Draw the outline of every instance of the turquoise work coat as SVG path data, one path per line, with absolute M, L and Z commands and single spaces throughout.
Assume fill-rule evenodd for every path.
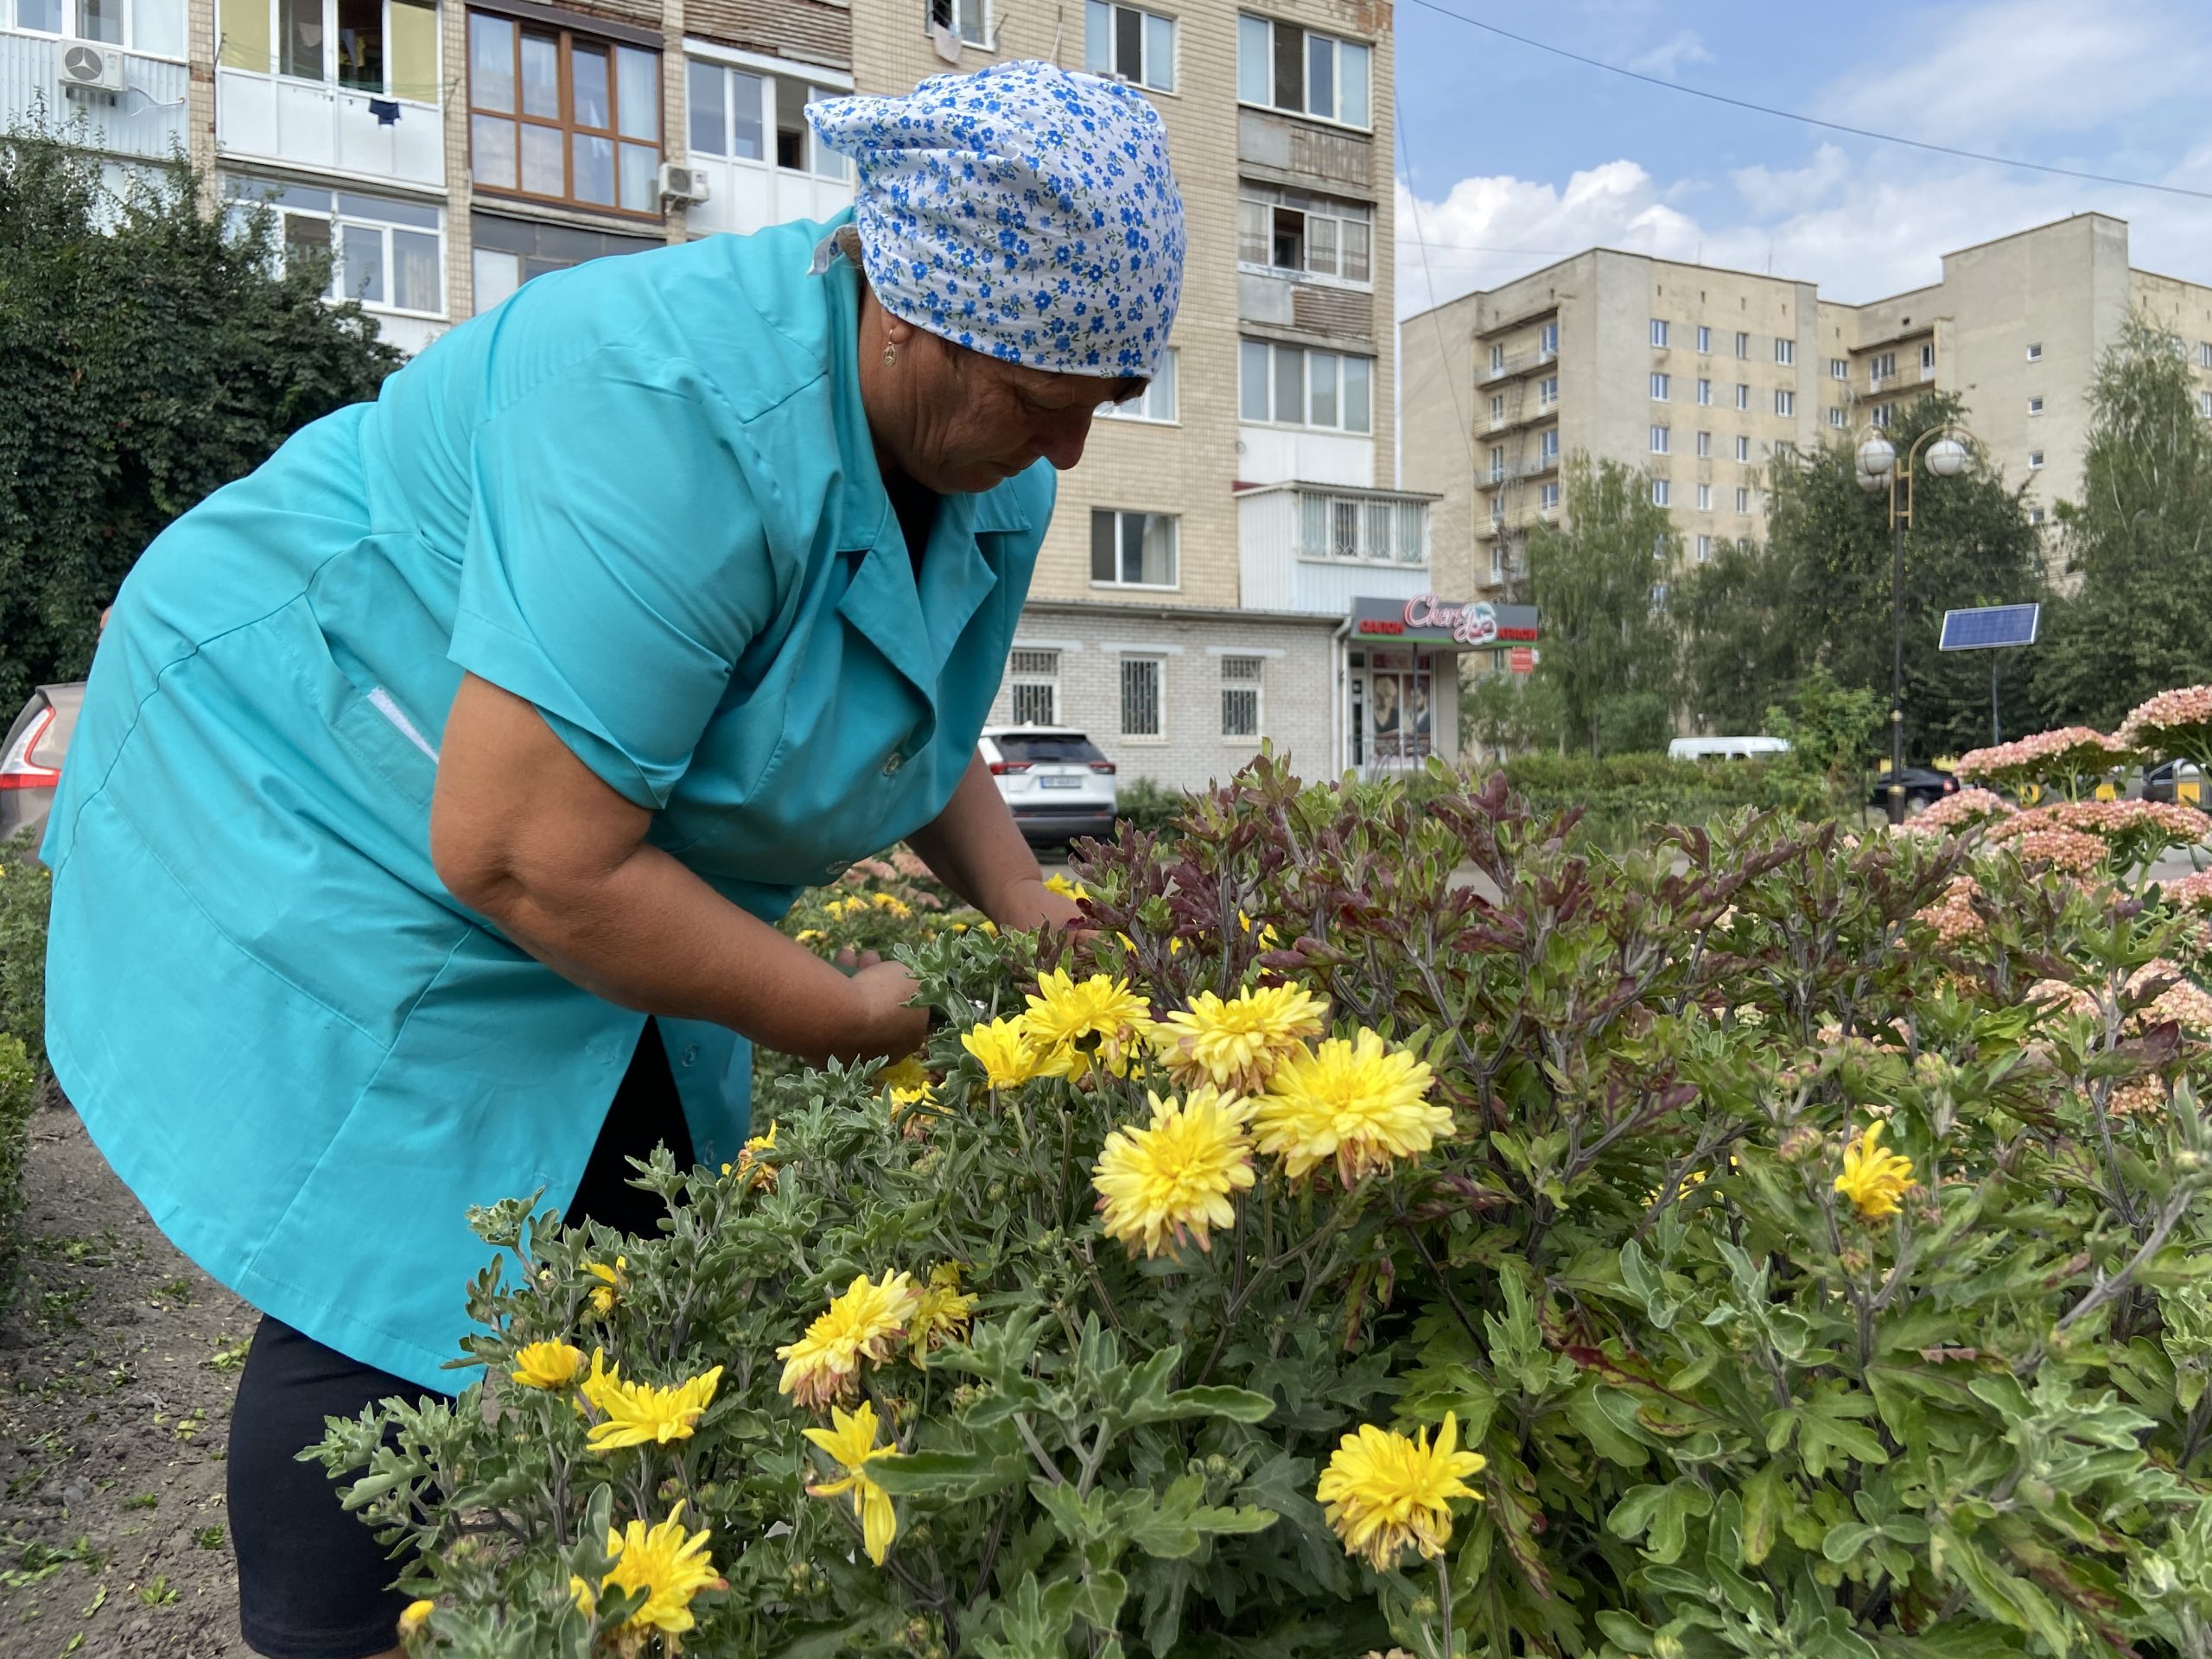
M 467 1281 L 488 1258 L 464 1220 L 467 1207 L 538 1190 L 555 1206 L 570 1199 L 644 1021 L 539 964 L 444 889 L 429 856 L 428 820 L 444 718 L 465 670 L 530 701 L 597 777 L 652 813 L 651 838 L 752 914 L 774 921 L 797 894 L 934 819 L 965 772 L 995 693 L 1055 493 L 1045 462 L 982 495 L 944 499 L 917 573 L 875 463 L 858 391 L 856 273 L 842 260 L 810 274 L 826 225 L 798 225 L 613 259 L 535 280 L 496 310 L 448 333 L 364 404 L 326 417 L 168 527 L 125 582 L 99 653 L 42 851 L 54 873 L 48 1036 L 54 1069 L 105 1155 L 181 1249 L 255 1306 L 346 1355 L 426 1386 L 451 1389 Z M 728 1160 L 748 1130 L 750 1051 L 728 1030 L 668 1019 L 662 1030 L 699 1157 Z

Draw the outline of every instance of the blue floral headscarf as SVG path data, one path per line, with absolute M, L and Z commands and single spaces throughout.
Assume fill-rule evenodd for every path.
M 1160 116 L 1140 94 L 1120 84 L 1032 60 L 1000 64 L 974 74 L 934 76 L 906 97 L 851 97 L 810 104 L 805 113 L 823 142 L 855 160 L 858 178 L 855 210 L 867 276 L 879 301 L 893 315 L 977 352 L 1041 370 L 1108 377 L 1153 377 L 1162 361 L 1179 299 L 1185 240 L 1181 200 Z

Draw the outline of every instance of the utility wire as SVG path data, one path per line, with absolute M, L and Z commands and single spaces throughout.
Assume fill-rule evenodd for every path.
M 1569 60 L 1658 88 L 1749 111 L 1855 137 L 1951 156 L 2072 179 L 2212 201 L 2212 191 L 2100 174 L 1990 154 L 1819 118 L 1633 70 L 1516 33 L 1428 0 L 1409 0 L 1412 4 L 1498 37 Z

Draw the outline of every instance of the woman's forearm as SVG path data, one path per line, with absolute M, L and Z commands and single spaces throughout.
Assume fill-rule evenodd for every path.
M 961 898 L 1001 925 L 1030 929 L 1045 923 L 1067 924 L 1080 918 L 1075 902 L 1046 889 L 1041 869 L 980 755 L 974 757 L 947 806 L 934 821 L 909 837 L 909 843 L 935 874 Z

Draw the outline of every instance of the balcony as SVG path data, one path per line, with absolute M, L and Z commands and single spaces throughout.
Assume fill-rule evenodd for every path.
M 1483 378 L 1487 383 L 1528 372 L 1534 369 L 1557 362 L 1557 351 L 1537 348 L 1509 353 L 1501 359 L 1492 359 L 1485 364 Z
M 59 78 L 59 57 L 64 42 L 55 36 L 0 32 L 0 127 L 25 120 L 41 106 L 55 125 L 80 115 L 86 123 L 85 143 L 88 149 L 109 154 L 165 162 L 187 143 L 188 65 L 128 53 L 123 54 L 124 89 L 121 93 L 65 90 Z
M 435 189 L 445 185 L 445 142 L 442 114 L 436 104 L 340 88 L 326 83 L 218 65 L 216 71 L 216 130 L 218 150 L 226 161 L 250 161 Z M 383 122 L 371 108 L 372 102 L 397 115 Z
M 849 176 L 831 177 L 772 165 L 766 162 L 694 154 L 688 158 L 689 164 L 707 173 L 709 184 L 709 200 L 690 206 L 684 219 L 687 230 L 694 233 L 721 232 L 743 234 L 794 219 L 823 220 L 843 210 L 852 200 L 853 187 Z
M 1428 512 L 1434 496 L 1300 483 L 1255 486 L 1238 494 L 1241 601 L 1246 608 L 1339 616 L 1348 615 L 1353 598 L 1412 599 L 1429 591 Z

